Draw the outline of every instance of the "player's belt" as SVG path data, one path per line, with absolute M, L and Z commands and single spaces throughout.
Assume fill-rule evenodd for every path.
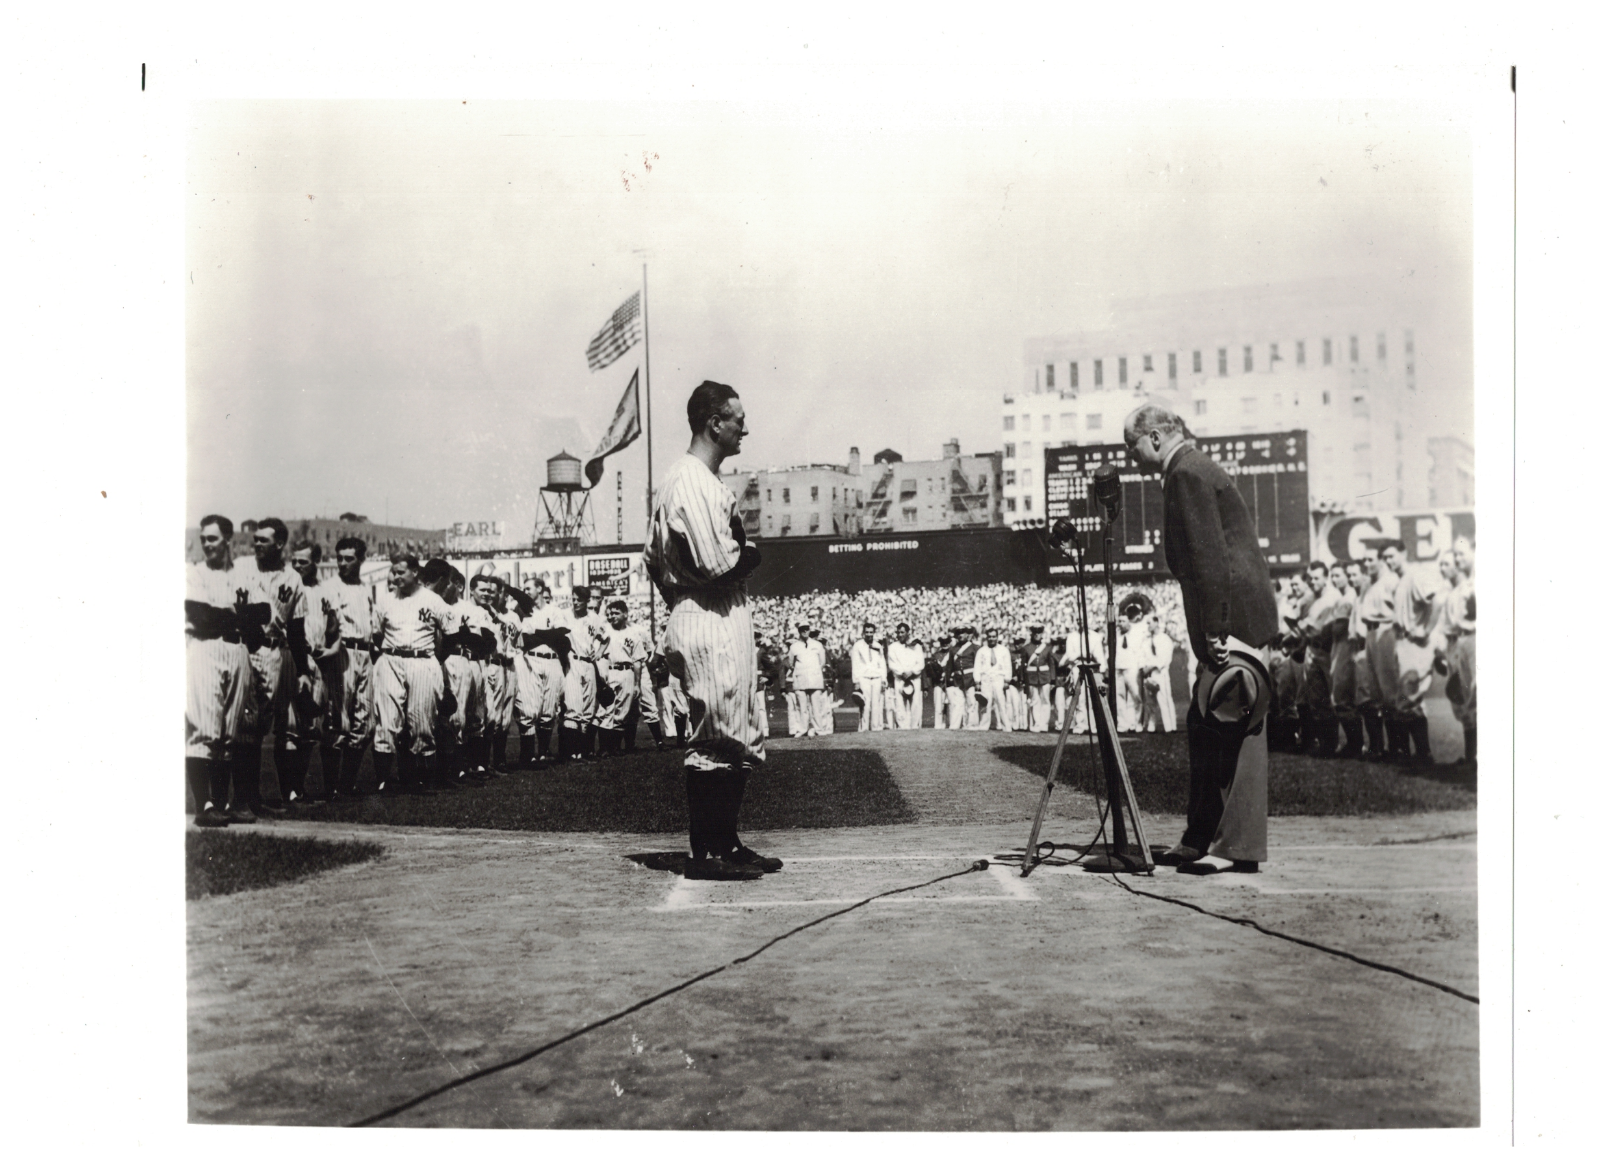
M 1385 626 L 1392 625 L 1392 621 L 1388 620 L 1368 619 L 1362 619 L 1368 630 L 1378 630 Z
M 342 640 L 344 645 L 348 648 L 353 648 L 366 650 L 370 650 L 372 646 L 372 641 L 368 638 L 347 638 Z
M 501 666 L 510 665 L 512 661 L 510 656 L 498 652 L 490 655 L 489 660 L 492 664 Z
M 435 656 L 435 651 L 408 648 L 386 647 L 382 649 L 382 654 L 403 658 L 431 658 Z
M 559 654 L 555 651 L 547 647 L 539 647 L 530 652 L 532 657 L 551 659 L 559 660 Z
M 279 648 L 286 645 L 286 637 L 281 634 L 269 633 L 263 639 L 263 646 L 271 648 Z

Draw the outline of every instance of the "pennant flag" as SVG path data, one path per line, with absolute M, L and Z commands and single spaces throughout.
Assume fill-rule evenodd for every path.
M 634 293 L 619 307 L 591 340 L 586 350 L 588 365 L 591 372 L 600 370 L 617 360 L 640 340 L 640 293 Z
M 585 472 L 590 488 L 597 484 L 603 474 L 605 457 L 625 448 L 639 438 L 642 432 L 639 398 L 639 373 L 637 368 L 632 376 L 616 411 L 610 427 L 585 466 Z

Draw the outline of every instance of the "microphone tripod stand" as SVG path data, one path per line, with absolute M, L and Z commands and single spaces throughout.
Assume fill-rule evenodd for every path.
M 1116 726 L 1115 715 L 1097 681 L 1098 666 L 1089 649 L 1087 597 L 1083 571 L 1083 551 L 1078 547 L 1075 527 L 1069 522 L 1058 522 L 1050 540 L 1070 545 L 1076 568 L 1080 648 L 1079 657 L 1071 664 L 1074 674 L 1072 690 L 1023 857 L 1020 875 L 1026 877 L 1042 861 L 1038 854 L 1039 836 L 1080 700 L 1088 699 L 1089 733 L 1097 744 L 1106 788 L 1106 814 L 1112 822 L 1112 840 L 1109 852 L 1084 860 L 1081 865 L 1087 872 L 1152 872 L 1154 867 Z M 1116 641 L 1110 577 L 1110 527 L 1115 515 L 1113 511 L 1103 523 L 1102 550 L 1106 570 L 1109 674 L 1114 682 Z M 1127 842 L 1130 823 L 1137 848 Z M 1125 824 L 1123 813 L 1124 803 L 1129 817 Z

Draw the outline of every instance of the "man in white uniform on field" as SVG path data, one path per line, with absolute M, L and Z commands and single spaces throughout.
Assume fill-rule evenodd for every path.
M 304 632 L 306 598 L 300 577 L 289 567 L 286 558 L 288 529 L 280 519 L 270 517 L 260 521 L 253 535 L 254 557 L 235 566 L 252 592 L 251 604 L 267 603 L 269 616 L 259 636 L 251 643 L 252 681 L 241 734 L 241 746 L 235 750 L 233 800 L 228 810 L 235 822 L 250 822 L 259 814 L 283 816 L 284 772 L 294 762 L 285 755 L 292 745 L 294 701 L 302 686 L 309 692 L 311 667 Z M 270 729 L 274 740 L 273 748 L 278 777 L 278 799 L 270 805 L 263 801 L 261 789 L 261 742 Z
M 321 745 L 323 798 L 328 798 L 337 779 L 338 763 L 334 743 L 336 716 L 331 713 L 331 692 L 336 687 L 342 652 L 338 642 L 339 618 L 329 587 L 320 581 L 321 546 L 316 542 L 304 539 L 294 546 L 289 562 L 305 588 L 306 598 L 304 630 L 311 662 L 309 691 L 297 697 L 291 748 L 286 755 L 288 770 L 279 772 L 287 802 L 310 805 L 318 800 L 306 787 L 312 748 Z
M 562 724 L 559 744 L 561 752 L 569 761 L 580 762 L 595 753 L 598 740 L 599 686 L 605 679 L 609 627 L 599 612 L 590 609 L 591 589 L 585 585 L 574 585 L 571 590 L 572 604 L 570 620 L 572 652 L 564 683 Z
M 393 554 L 390 559 L 390 588 L 377 597 L 373 633 L 381 651 L 374 668 L 374 707 L 376 714 L 374 757 L 379 792 L 389 794 L 434 795 L 438 789 L 436 733 L 441 706 L 448 706 L 444 667 L 445 636 L 455 619 L 441 597 L 421 585 L 421 566 L 413 554 Z M 394 778 L 398 754 L 399 776 Z
M 691 393 L 687 410 L 692 437 L 688 454 L 668 468 L 651 521 L 644 559 L 651 578 L 663 595 L 670 611 L 665 636 L 665 653 L 673 673 L 681 679 L 689 707 L 690 727 L 685 761 L 690 853 L 685 875 L 694 879 L 745 880 L 782 868 L 781 861 L 761 856 L 743 844 L 737 834 L 738 816 L 750 772 L 765 761 L 765 739 L 759 728 L 756 648 L 745 579 L 760 563 L 760 553 L 746 541 L 734 494 L 718 477 L 724 458 L 737 454 L 746 431 L 744 407 L 734 389 L 707 380 Z
M 226 827 L 230 821 L 226 810 L 232 754 L 240 733 L 251 675 L 249 656 L 241 628 L 252 597 L 235 570 L 229 546 L 234 531 L 231 520 L 219 515 L 206 515 L 199 524 L 203 561 L 189 565 L 186 573 L 185 620 L 187 687 L 185 726 L 186 775 L 195 803 L 195 824 L 201 827 Z
M 552 758 L 552 737 L 560 711 L 571 647 L 571 623 L 567 613 L 553 605 L 549 585 L 536 577 L 531 584 L 532 609 L 521 620 L 521 648 L 516 658 L 517 666 L 515 704 L 521 739 L 521 762 L 537 769 L 546 765 Z
M 329 715 L 336 761 L 331 767 L 324 758 L 325 785 L 330 770 L 336 772 L 333 785 L 324 787 L 331 801 L 358 797 L 358 775 L 364 752 L 371 741 L 373 726 L 372 693 L 374 588 L 362 580 L 361 571 L 368 550 L 365 541 L 348 535 L 335 543 L 337 577 L 326 584 L 327 596 L 335 610 L 339 628 L 337 664 L 323 671 L 329 683 Z
M 826 687 L 826 648 L 813 636 L 811 624 L 802 619 L 797 628 L 798 639 L 790 646 L 789 669 L 798 709 L 796 724 L 791 727 L 791 735 L 801 734 L 813 737 L 830 733 L 832 692 Z
M 619 752 L 632 742 L 631 735 L 637 727 L 637 705 L 645 658 L 646 643 L 628 626 L 627 600 L 615 596 L 607 602 L 605 611 L 608 629 L 605 651 L 607 670 L 601 681 L 608 683 L 611 691 L 611 702 L 598 711 L 599 754 Z
M 978 650 L 974 665 L 974 677 L 980 701 L 980 708 L 974 729 L 983 730 L 996 729 L 1006 732 L 1013 731 L 1006 695 L 1006 688 L 1012 676 L 1012 664 L 1010 650 L 999 642 L 999 627 L 991 626 L 985 631 L 986 645 Z
M 866 621 L 863 626 L 863 635 L 851 648 L 851 678 L 856 691 L 862 702 L 858 731 L 884 730 L 884 696 L 888 670 L 881 644 L 875 640 L 875 624 Z
M 921 728 L 923 715 L 922 684 L 923 672 L 926 666 L 926 655 L 920 641 L 911 641 L 909 624 L 902 622 L 896 626 L 895 637 L 887 646 L 887 662 L 890 686 L 887 697 L 889 725 L 900 730 Z

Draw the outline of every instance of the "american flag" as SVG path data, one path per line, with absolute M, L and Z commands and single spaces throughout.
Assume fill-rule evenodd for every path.
M 626 300 L 611 316 L 589 343 L 586 352 L 589 367 L 591 371 L 597 371 L 613 363 L 640 340 L 640 294 L 636 292 Z

